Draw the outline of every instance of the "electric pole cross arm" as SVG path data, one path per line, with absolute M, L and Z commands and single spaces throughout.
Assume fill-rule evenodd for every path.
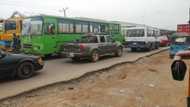
M 58 11 L 60 12 L 64 12 L 64 17 L 68 17 L 66 15 L 66 13 L 69 8 L 67 7 L 66 8 L 62 8 L 62 9 Z

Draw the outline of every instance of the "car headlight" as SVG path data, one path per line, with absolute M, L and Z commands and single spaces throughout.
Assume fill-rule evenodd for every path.
M 45 63 L 43 61 L 42 58 L 39 58 L 38 61 L 39 64 L 42 65 Z

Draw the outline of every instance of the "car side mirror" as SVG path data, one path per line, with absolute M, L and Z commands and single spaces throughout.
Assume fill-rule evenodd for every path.
M 185 62 L 180 59 L 177 59 L 176 61 L 175 59 L 171 66 L 171 71 L 173 79 L 179 81 L 183 81 L 186 74 L 187 67 L 185 63 Z

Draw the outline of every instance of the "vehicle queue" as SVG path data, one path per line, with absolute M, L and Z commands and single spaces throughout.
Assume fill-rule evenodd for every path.
M 100 57 L 107 55 L 113 55 L 121 57 L 123 52 L 124 44 L 133 51 L 139 50 L 143 49 L 148 51 L 159 48 L 159 42 L 158 38 L 160 35 L 160 31 L 158 28 L 150 27 L 151 26 L 134 27 L 126 29 L 123 29 L 120 24 L 112 21 L 101 20 L 97 19 L 85 18 L 68 18 L 55 16 L 45 15 L 38 15 L 36 16 L 32 16 L 22 19 L 18 24 L 15 20 L 8 24 L 4 21 L 0 22 L 0 38 L 1 43 L 5 40 L 1 39 L 1 38 L 6 37 L 7 32 L 9 32 L 9 37 L 19 37 L 20 42 L 17 43 L 21 46 L 19 50 L 22 53 L 28 54 L 30 55 L 18 54 L 14 54 L 14 51 L 7 53 L 1 50 L 7 51 L 6 48 L 13 48 L 10 46 L 5 46 L 1 44 L 0 59 L 0 73 L 2 77 L 5 74 L 13 77 L 17 77 L 21 79 L 25 79 L 31 77 L 35 71 L 43 68 L 44 63 L 41 58 L 40 57 L 46 57 L 53 55 L 59 55 L 63 54 L 67 57 L 71 58 L 75 61 L 78 61 L 84 58 L 94 62 L 98 61 Z M 22 28 L 19 32 L 17 27 Z M 22 27 L 18 26 L 22 22 Z M 124 34 L 121 33 L 121 30 L 124 31 Z M 14 38 L 11 42 L 15 42 Z M 37 58 L 36 56 L 41 56 Z

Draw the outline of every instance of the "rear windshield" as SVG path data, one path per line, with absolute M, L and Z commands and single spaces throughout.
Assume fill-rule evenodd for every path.
M 175 37 L 177 38 L 173 38 L 172 43 L 175 44 L 190 44 L 190 37 Z
M 83 36 L 82 38 L 77 41 L 77 42 L 84 43 L 98 43 L 97 37 L 95 36 Z

